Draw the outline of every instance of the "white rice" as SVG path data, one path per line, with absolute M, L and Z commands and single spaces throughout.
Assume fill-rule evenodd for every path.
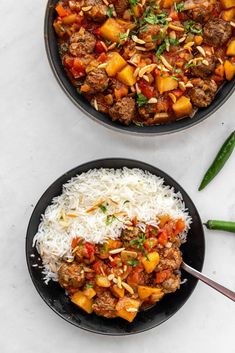
M 48 206 L 44 214 L 37 233 L 34 238 L 33 244 L 37 249 L 42 258 L 44 267 L 44 272 L 46 284 L 50 279 L 57 280 L 57 272 L 62 258 L 71 256 L 71 245 L 72 239 L 79 236 L 87 241 L 95 243 L 102 243 L 109 238 L 115 239 L 119 237 L 126 221 L 135 217 L 140 221 L 156 224 L 156 218 L 160 215 L 167 214 L 174 219 L 183 219 L 186 224 L 186 230 L 180 235 L 184 241 L 191 222 L 191 218 L 186 209 L 180 193 L 175 193 L 174 189 L 164 185 L 164 180 L 140 169 L 132 169 L 125 168 L 117 170 L 109 169 L 94 169 L 73 178 L 63 186 L 63 191 L 61 195 L 53 199 L 52 204 Z M 98 202 L 103 200 L 106 209 L 104 213 L 99 207 L 91 212 L 86 212 Z M 125 212 L 125 215 L 118 215 L 107 225 L 107 216 L 118 213 L 119 212 Z

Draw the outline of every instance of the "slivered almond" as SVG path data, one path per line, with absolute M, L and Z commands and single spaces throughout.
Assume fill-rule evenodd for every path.
M 125 273 L 127 270 L 127 265 L 124 265 L 123 269 Z
M 92 212 L 93 211 L 97 209 L 105 200 L 106 199 L 99 199 L 101 200 L 97 201 L 98 202 L 94 204 L 91 208 L 86 211 L 86 213 Z
M 101 44 L 105 50 L 106 52 L 108 49 L 106 45 L 103 41 L 100 41 Z
M 231 21 L 230 20 L 230 25 L 233 27 L 235 27 L 235 22 Z
M 79 31 L 77 32 L 82 35 L 85 33 L 85 28 L 84 27 L 80 27 Z
M 186 37 L 187 36 L 184 36 L 179 39 L 179 43 L 181 43 L 185 41 Z
M 205 57 L 206 57 L 206 54 L 204 49 L 200 46 L 196 46 L 197 50 Z
M 171 99 L 173 103 L 175 103 L 177 99 L 176 100 L 176 96 L 172 93 L 169 93 L 168 95 Z
M 165 58 L 165 57 L 161 55 L 160 58 L 163 64 L 167 69 L 172 70 L 173 68 L 168 62 Z
M 85 13 L 81 10 L 79 13 L 80 16 L 83 16 L 84 14 Z
M 122 286 L 122 282 L 120 276 L 118 276 L 117 279 L 117 285 L 121 290 Z
M 202 64 L 207 65 L 205 66 L 209 66 L 209 64 L 208 60 L 204 60 L 206 59 L 202 60 Z
M 169 23 L 168 27 L 176 31 L 180 32 L 184 32 L 184 28 L 183 27 L 179 27 L 179 26 L 172 24 L 174 23 Z
M 160 113 L 156 113 L 154 117 L 155 118 L 167 118 L 169 116 L 167 112 L 162 112 Z
M 171 22 L 173 19 L 171 17 L 167 17 L 166 20 L 166 21 Z
M 115 261 L 114 260 L 112 256 L 109 256 L 110 263 L 111 262 Z
M 182 81 L 180 81 L 179 84 L 179 88 L 184 91 L 185 89 L 185 83 Z
M 175 31 L 172 31 L 169 33 L 169 37 L 172 39 L 176 39 L 176 35 Z
M 100 270 L 103 276 L 107 276 L 106 275 L 104 271 L 102 266 L 100 266 Z
M 115 48 L 117 43 L 115 42 L 113 43 L 108 47 L 107 46 L 107 50 L 111 50 Z
M 107 0 L 103 0 L 104 4 L 107 6 L 109 6 L 109 2 Z
M 87 7 L 82 7 L 82 11 L 86 12 L 90 10 L 91 10 L 92 6 L 85 6 Z
M 193 86 L 194 85 L 190 82 L 189 82 L 185 84 L 185 87 L 188 88 L 192 88 Z
M 137 46 L 135 48 L 140 51 L 146 51 L 147 49 L 143 47 Z
M 137 66 L 140 62 L 141 58 L 141 55 L 139 54 L 135 54 L 127 61 L 133 65 Z
M 131 294 L 134 294 L 134 292 L 131 286 L 124 282 L 121 282 L 122 286 Z
M 104 68 L 109 64 L 107 63 L 103 63 L 99 65 L 98 64 L 98 68 Z
M 220 58 L 218 58 L 218 61 L 222 64 L 223 64 L 223 60 Z
M 129 312 L 137 312 L 138 310 L 139 309 L 132 307 L 134 308 L 130 307 L 132 308 L 127 308 L 126 311 Z
M 133 75 L 135 76 L 133 77 L 137 77 L 139 73 L 140 69 L 140 67 L 137 67 L 135 70 Z
M 143 75 L 143 77 L 142 77 L 145 81 L 150 82 L 150 80 L 148 76 L 147 75 Z
M 131 35 L 133 36 L 131 37 L 133 41 L 139 44 L 144 44 L 147 43 L 143 40 L 139 38 L 135 35 Z
M 114 249 L 109 251 L 110 254 L 112 255 L 117 254 L 123 251 L 124 250 L 126 249 L 124 248 L 117 248 L 119 249 Z
M 158 65 L 154 64 L 151 64 L 147 65 L 140 69 L 138 75 L 140 76 L 138 77 L 143 77 L 144 74 L 152 72 L 156 67 Z
M 137 93 L 141 93 L 141 91 L 137 83 L 135 85 L 136 91 Z
M 154 104 L 158 102 L 157 98 L 153 97 L 154 98 L 150 98 L 147 103 L 152 104 Z
M 94 99 L 93 104 L 96 111 L 98 111 L 99 110 L 97 101 L 98 100 Z
M 109 274 L 111 275 L 107 275 L 109 276 L 107 277 L 109 281 L 113 280 L 115 276 L 113 275 L 115 274 Z
M 78 216 L 78 214 L 74 214 L 70 213 L 65 215 L 68 217 L 71 218 L 77 218 Z

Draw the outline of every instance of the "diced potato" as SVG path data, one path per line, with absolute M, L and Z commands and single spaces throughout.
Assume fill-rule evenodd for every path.
M 109 281 L 107 277 L 99 275 L 99 276 L 96 277 L 96 283 L 98 286 L 107 288 L 111 286 L 111 282 Z
M 124 34 L 127 30 L 128 29 L 127 26 L 128 23 L 124 21 L 123 20 L 124 24 L 121 23 L 113 18 L 110 18 L 105 21 L 105 22 L 100 28 L 100 35 L 105 39 L 114 42 L 120 42 L 121 38 L 120 39 L 120 34 Z
M 233 39 L 233 40 L 229 42 L 228 47 L 226 53 L 228 56 L 235 56 L 235 39 Z
M 230 8 L 235 7 L 235 0 L 221 0 L 222 6 L 226 9 Z
M 67 25 L 71 25 L 72 24 L 76 21 L 77 16 L 76 14 L 73 14 L 66 16 L 62 18 L 62 22 Z
M 159 219 L 159 228 L 161 228 L 170 220 L 170 216 L 167 214 L 163 215 L 162 215 L 158 217 Z
M 135 16 L 135 17 L 139 18 L 141 16 L 142 12 L 142 7 L 137 4 L 137 5 L 132 7 L 133 12 Z
M 90 314 L 93 310 L 92 307 L 93 301 L 86 296 L 83 292 L 79 291 L 75 293 L 74 293 L 71 298 L 71 301 L 85 311 Z
M 230 61 L 226 60 L 224 64 L 224 67 L 226 79 L 230 81 L 231 80 L 232 80 L 235 74 L 235 65 L 233 65 Z
M 145 300 L 147 299 L 154 294 L 157 295 L 162 294 L 162 290 L 159 288 L 155 288 L 147 286 L 138 286 L 138 293 L 141 300 Z
M 134 257 L 134 260 L 137 256 L 138 255 L 137 252 L 134 251 L 124 250 L 121 253 L 121 258 L 123 261 L 127 261 L 133 259 Z
M 125 291 L 124 288 L 120 288 L 116 285 L 114 285 L 110 288 L 112 292 L 116 297 L 121 298 L 125 297 L 124 296 Z
M 174 2 L 174 0 L 163 0 L 162 3 L 162 7 L 165 8 L 171 8 L 173 6 Z
M 129 22 L 119 18 L 117 18 L 116 21 L 124 30 L 124 34 L 128 29 L 131 30 L 134 28 L 135 28 L 135 24 L 133 22 Z
M 82 292 L 90 299 L 91 299 L 96 295 L 96 291 L 92 288 L 87 288 Z
M 157 88 L 160 94 L 165 93 L 163 92 L 170 91 L 176 89 L 177 89 L 178 85 L 178 81 L 169 76 L 170 77 L 165 77 L 157 76 L 156 82 L 157 86 Z
M 149 273 L 153 272 L 156 267 L 158 264 L 160 260 L 160 257 L 158 252 L 155 251 L 150 253 L 147 256 L 142 259 L 142 263 L 144 266 L 146 272 Z
M 173 109 L 175 113 L 177 118 L 189 116 L 192 111 L 192 106 L 191 102 L 189 98 L 185 96 L 181 96 L 172 106 Z
M 223 10 L 222 16 L 223 20 L 230 22 L 230 21 L 234 20 L 235 16 L 235 7 L 232 8 L 224 11 Z
M 107 65 L 105 68 L 106 72 L 107 72 L 108 76 L 112 77 L 116 75 L 127 63 L 126 62 L 119 53 L 115 52 L 112 52 L 108 54 Z
M 203 37 L 199 35 L 195 35 L 194 38 L 195 45 L 197 45 L 197 46 L 202 44 L 203 40 Z
M 140 301 L 126 297 L 125 296 L 119 300 L 116 306 L 117 314 L 120 317 L 130 322 L 132 322 L 136 316 L 138 312 L 138 310 L 140 306 Z
M 136 82 L 136 77 L 134 75 L 134 68 L 132 67 L 133 66 L 127 65 L 118 73 L 117 77 L 120 81 L 128 86 L 133 86 Z

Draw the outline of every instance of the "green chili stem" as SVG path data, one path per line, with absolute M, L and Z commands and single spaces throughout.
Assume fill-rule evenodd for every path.
M 228 221 L 214 220 L 209 220 L 204 224 L 208 229 L 213 230 L 221 230 L 229 232 L 231 232 L 235 233 L 235 222 Z

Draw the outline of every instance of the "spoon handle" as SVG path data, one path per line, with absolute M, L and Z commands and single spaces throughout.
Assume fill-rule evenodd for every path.
M 216 290 L 218 291 L 232 300 L 235 301 L 235 292 L 234 292 L 223 286 L 211 279 L 204 275 L 200 272 L 194 269 L 188 265 L 183 262 L 182 261 L 181 267 L 187 272 L 193 276 L 199 279 Z

